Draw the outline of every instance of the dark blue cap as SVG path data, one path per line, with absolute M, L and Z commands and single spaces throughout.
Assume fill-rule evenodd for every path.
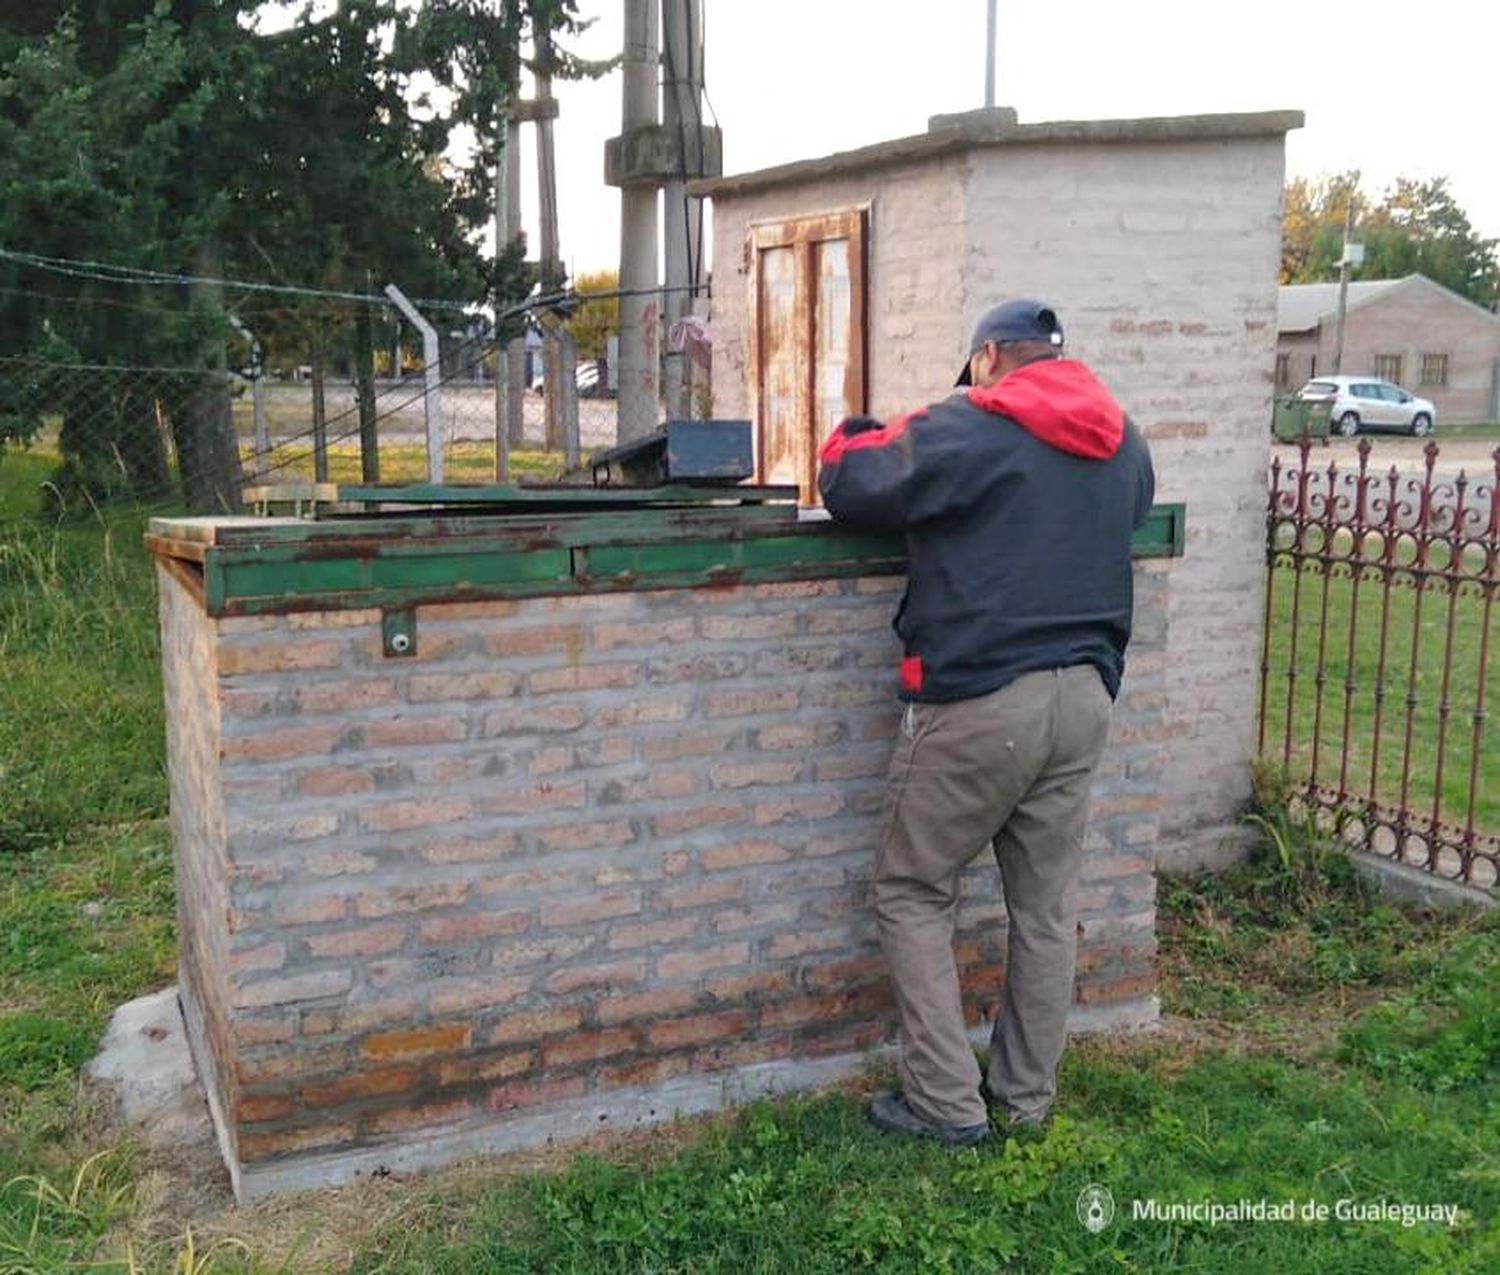
M 1028 298 L 1013 298 L 997 304 L 982 315 L 975 326 L 969 345 L 969 351 L 955 385 L 970 385 L 969 361 L 987 343 L 1001 344 L 1026 341 L 1041 341 L 1060 350 L 1064 341 L 1063 329 L 1054 310 L 1044 302 Z

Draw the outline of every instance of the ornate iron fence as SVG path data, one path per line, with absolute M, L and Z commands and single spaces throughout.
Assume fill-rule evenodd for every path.
M 1481 481 L 1439 470 L 1439 445 L 1428 443 L 1419 472 L 1372 468 L 1370 441 L 1359 442 L 1357 465 L 1313 462 L 1310 440 L 1302 440 L 1298 464 L 1273 463 L 1270 476 L 1260 717 L 1260 755 L 1280 767 L 1292 792 L 1347 844 L 1469 884 L 1493 890 L 1500 879 L 1500 728 L 1489 707 L 1500 680 L 1500 645 L 1491 638 L 1500 562 L 1500 448 Z

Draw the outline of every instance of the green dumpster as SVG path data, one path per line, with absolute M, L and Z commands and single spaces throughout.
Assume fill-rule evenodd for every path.
M 1306 437 L 1328 440 L 1333 397 L 1304 398 L 1298 395 L 1283 395 L 1275 397 L 1273 409 L 1273 435 L 1279 441 L 1294 442 Z

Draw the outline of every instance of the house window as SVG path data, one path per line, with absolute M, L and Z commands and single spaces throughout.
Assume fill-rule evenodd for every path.
M 1290 388 L 1290 355 L 1286 353 L 1277 353 L 1276 360 L 1275 383 L 1278 389 L 1284 390 Z
M 866 411 L 866 211 L 856 210 L 754 226 L 750 234 L 755 314 L 751 382 L 754 387 L 758 482 L 797 485 L 802 503 L 816 504 L 816 454 L 823 439 L 844 417 Z
M 1374 359 L 1374 365 L 1373 374 L 1379 378 L 1396 383 L 1400 382 L 1402 378 L 1402 356 L 1398 354 L 1377 354 Z
M 1446 387 L 1448 383 L 1448 356 L 1445 352 L 1440 354 L 1424 353 L 1421 357 L 1421 369 L 1420 382 L 1421 386 Z

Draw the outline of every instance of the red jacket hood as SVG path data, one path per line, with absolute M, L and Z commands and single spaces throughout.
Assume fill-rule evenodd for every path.
M 967 392 L 968 400 L 980 409 L 1007 417 L 1050 446 L 1075 455 L 1103 460 L 1115 455 L 1123 438 L 1124 410 L 1088 367 L 1074 359 L 1047 359 L 1023 365 L 991 385 L 971 387 Z

